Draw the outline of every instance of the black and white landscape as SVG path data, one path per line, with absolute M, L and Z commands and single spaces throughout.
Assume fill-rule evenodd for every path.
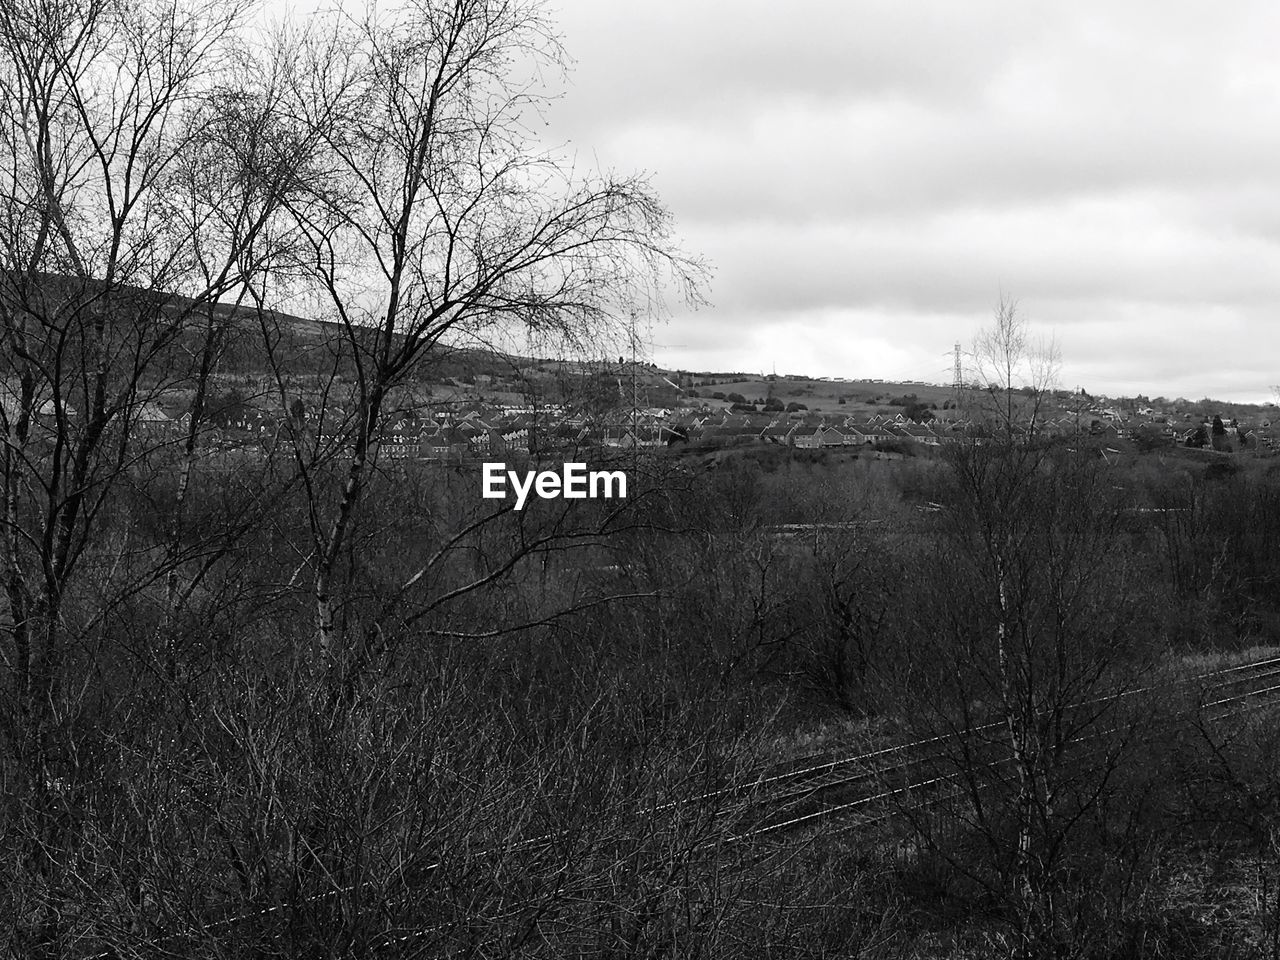
M 739 5 L 461 0 L 297 9 L 229 0 L 5 0 L 0 23 L 0 953 L 17 958 L 1055 958 L 1280 958 L 1280 395 L 1276 325 L 1277 15 L 1262 5 L 1078 4 L 1055 10 L 984 3 Z

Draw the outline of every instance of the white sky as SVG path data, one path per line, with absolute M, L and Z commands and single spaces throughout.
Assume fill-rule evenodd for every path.
M 655 359 L 666 367 L 949 381 L 951 346 L 988 324 L 1001 290 L 1017 299 L 1037 330 L 1056 336 L 1063 356 L 1062 385 L 1100 392 L 1265 402 L 1280 375 L 1280 123 L 1280 5 L 1257 0 L 1218 4 L 1180 0 L 1075 0 L 1071 3 L 953 0 L 644 0 L 550 0 L 574 66 L 567 89 L 547 117 L 549 141 L 566 143 L 581 162 L 621 171 L 646 171 L 675 215 L 687 247 L 713 262 L 712 308 L 680 310 L 654 332 Z
M 607 168 L 649 170 L 688 242 L 717 266 L 710 309 L 676 315 L 655 333 L 657 360 L 668 365 L 947 381 L 951 346 L 987 324 L 1001 289 L 1018 299 L 1036 328 L 1056 336 L 1063 354 L 1062 381 L 1100 392 L 1266 401 L 1280 376 L 1280 6 L 1256 0 L 1219 4 L 1181 0 L 1084 0 L 1054 4 L 983 0 L 800 0 L 769 2 L 555 0 L 565 46 L 577 62 L 568 91 L 552 113 L 550 131 Z

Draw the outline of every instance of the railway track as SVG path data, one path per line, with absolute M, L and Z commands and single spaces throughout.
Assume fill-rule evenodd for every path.
M 1007 754 L 986 757 L 969 755 L 960 758 L 964 767 L 947 771 L 945 765 L 958 766 L 955 752 L 946 748 L 963 737 L 999 733 L 1005 723 L 997 721 L 965 731 L 913 741 L 837 761 L 806 767 L 799 771 L 800 781 L 785 773 L 767 779 L 782 788 L 766 798 L 772 816 L 734 838 L 736 842 L 745 842 L 817 825 L 841 817 L 859 817 L 853 828 L 882 822 L 910 811 L 931 806 L 954 796 L 938 789 L 979 772 L 1011 765 L 1012 757 Z M 1176 690 L 1200 683 L 1198 709 L 1207 712 L 1209 721 L 1218 722 L 1280 702 L 1280 658 L 1270 658 L 1160 685 L 1153 685 L 1076 705 L 1081 707 L 1134 697 L 1140 694 Z M 1119 732 L 1109 728 L 1071 739 L 1076 747 Z M 990 752 L 1000 741 L 994 736 L 981 742 L 979 752 Z M 805 785 L 802 780 L 820 770 L 830 774 Z M 909 804 L 901 803 L 915 793 Z
M 967 801 L 970 790 L 959 785 L 962 778 L 986 771 L 991 778 L 987 787 L 1000 783 L 999 771 L 1010 765 L 1011 757 L 998 749 L 1008 745 L 996 736 L 1005 724 L 998 720 L 964 731 L 897 744 L 845 757 L 828 757 L 817 753 L 763 770 L 757 779 L 703 795 L 695 800 L 715 800 L 757 790 L 762 819 L 718 846 L 717 855 L 739 850 L 746 861 L 759 858 L 753 852 L 759 843 L 789 834 L 820 829 L 824 837 L 888 826 L 894 821 L 949 803 Z M 1198 707 L 1214 723 L 1280 702 L 1280 657 L 1210 672 L 1164 684 L 1157 684 L 1076 704 L 1077 708 L 1131 698 L 1141 694 L 1186 689 L 1198 695 Z M 983 748 L 993 755 L 969 759 L 965 766 L 950 770 L 938 769 L 956 759 L 946 745 L 974 732 L 983 736 Z M 1074 738 L 1072 744 L 1081 749 L 1075 759 L 1079 764 L 1090 759 L 1090 744 L 1105 743 L 1121 728 L 1108 728 Z M 387 938 L 387 949 L 446 932 L 441 927 Z
M 846 833 L 885 824 L 912 811 L 918 812 L 964 796 L 957 783 L 977 770 L 997 770 L 1010 764 L 1002 721 L 991 721 L 969 729 L 848 754 L 828 750 L 804 755 L 764 767 L 730 786 L 657 806 L 655 813 L 704 804 L 747 805 L 752 811 L 743 828 L 728 840 L 728 847 L 742 847 L 784 835 L 820 827 L 827 833 Z M 1200 710 L 1210 712 L 1214 722 L 1280 703 L 1280 656 L 1136 688 L 1073 705 L 1076 710 L 1142 696 L 1182 691 L 1194 692 Z M 274 906 L 209 921 L 197 931 L 167 935 L 165 942 L 175 945 L 192 933 L 206 937 L 248 922 L 266 922 L 282 908 Z M 966 757 L 966 768 L 955 768 L 955 745 L 965 737 L 977 738 L 978 752 L 991 755 Z M 519 841 L 513 850 L 548 847 L 557 837 L 546 834 Z M 414 881 L 427 884 L 441 866 L 437 862 L 422 865 L 414 871 Z M 315 903 L 353 892 L 349 887 L 310 897 L 306 903 Z M 385 941 L 387 948 L 431 934 L 425 930 Z M 110 951 L 87 955 L 83 960 L 115 960 L 118 954 Z M 1097 731 L 1072 742 L 1078 746 L 1115 731 Z

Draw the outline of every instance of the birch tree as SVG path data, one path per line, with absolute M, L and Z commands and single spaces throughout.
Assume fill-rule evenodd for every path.
M 343 642 L 336 573 L 367 487 L 380 422 L 392 395 L 431 351 L 518 331 L 572 345 L 605 338 L 638 298 L 655 299 L 660 278 L 696 300 L 705 267 L 678 250 L 669 215 L 642 176 L 586 175 L 538 142 L 530 132 L 548 98 L 540 77 L 562 67 L 563 53 L 542 4 L 520 0 L 413 0 L 391 11 L 372 9 L 357 18 L 339 14 L 312 24 L 299 41 L 305 68 L 294 91 L 296 112 L 314 126 L 318 109 L 332 115 L 323 146 L 332 178 L 290 210 L 309 242 L 306 268 L 321 311 L 330 318 L 351 379 L 343 395 L 345 481 L 335 499 L 312 504 L 312 572 L 318 653 L 326 663 L 339 659 Z
M 1055 340 L 1035 336 L 1018 300 L 1002 293 L 995 308 L 993 323 L 976 337 L 971 357 L 974 373 L 971 379 L 978 396 L 970 408 L 973 414 L 988 424 L 995 435 L 1006 442 L 1034 439 L 1045 399 L 1056 384 L 1061 361 L 1059 348 Z
M 57 703 L 76 641 L 102 625 L 109 609 L 103 590 L 122 596 L 164 578 L 182 563 L 179 528 L 167 556 L 131 541 L 112 505 L 123 481 L 151 454 L 174 440 L 142 429 L 139 416 L 172 387 L 190 388 L 193 371 L 201 397 L 226 315 L 219 304 L 264 265 L 257 255 L 282 196 L 296 185 L 295 167 L 307 137 L 265 140 L 276 101 L 241 71 L 245 61 L 238 37 L 247 6 L 239 2 L 135 4 L 111 0 L 20 0 L 0 6 L 0 366 L 3 513 L 0 555 L 8 617 L 2 632 L 15 740 L 31 771 L 45 765 L 47 721 Z M 197 401 L 185 447 L 191 455 L 203 416 Z M 96 598 L 73 609 L 67 604 L 92 581 Z
M 1143 704 L 1131 696 L 1151 668 L 1145 617 L 1150 599 L 1122 528 L 1123 513 L 1107 465 L 1085 453 L 996 443 L 953 448 L 936 546 L 937 569 L 931 569 L 915 616 L 917 645 L 909 658 L 913 671 L 902 691 L 920 735 L 940 735 L 947 771 L 962 797 L 953 809 L 982 846 L 983 856 L 953 861 L 956 866 L 1010 906 L 1024 956 L 1050 956 L 1074 932 L 1067 880 L 1072 859 L 1096 847 L 1073 848 L 1075 841 L 1103 821 L 1120 770 L 1140 739 Z

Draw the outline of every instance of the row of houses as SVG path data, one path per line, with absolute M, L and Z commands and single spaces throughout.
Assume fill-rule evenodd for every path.
M 936 446 L 965 438 L 980 442 L 996 429 L 1003 433 L 1006 427 L 994 428 L 964 419 L 918 423 L 898 415 L 876 415 L 869 418 L 808 416 L 796 419 L 780 418 L 762 421 L 749 415 L 712 417 L 677 422 L 677 428 L 692 441 L 701 440 L 709 444 L 750 442 L 756 440 L 806 449 L 855 446 L 900 441 Z M 1133 439 L 1141 435 L 1171 445 L 1185 443 L 1201 426 L 1197 424 L 1170 423 L 1163 420 L 1131 420 L 1065 415 L 1039 418 L 1032 424 L 1014 424 L 1007 429 L 1016 437 L 1066 438 L 1088 436 L 1106 442 Z M 1280 448 L 1280 439 L 1270 421 L 1254 426 L 1229 426 L 1226 433 L 1236 447 Z
M 724 410 L 648 408 L 628 411 L 607 421 L 552 404 L 508 405 L 476 402 L 461 406 L 394 412 L 383 418 L 375 437 L 376 453 L 386 459 L 458 459 L 587 447 L 641 450 L 684 443 L 718 446 L 753 443 L 782 445 L 799 449 L 864 446 L 903 441 L 934 447 L 966 437 L 982 440 L 983 428 L 964 419 L 915 423 L 900 412 L 857 416 L 829 413 L 732 413 Z M 321 442 L 347 444 L 352 436 L 351 412 L 337 405 L 309 407 L 295 398 L 284 415 L 268 414 L 246 403 L 214 412 L 218 425 L 201 426 L 208 440 L 217 445 L 236 446 L 279 441 L 283 431 L 302 431 Z M 1033 429 L 1037 435 L 1051 437 L 1091 435 L 1103 440 L 1163 440 L 1171 445 L 1197 441 L 1196 434 L 1211 424 L 1175 416 L 1153 406 L 1138 407 L 1136 415 L 1103 403 L 1039 419 Z M 131 430 L 149 439 L 180 438 L 190 429 L 190 415 L 176 401 L 153 398 L 130 409 L 125 419 Z M 1233 449 L 1280 449 L 1277 427 L 1265 419 L 1251 424 L 1226 423 L 1226 443 Z M 59 416 L 75 421 L 79 417 L 73 405 L 45 400 L 32 411 L 37 430 L 51 430 Z M 13 391 L 0 390 L 0 419 L 15 421 L 19 408 Z
M 390 418 L 375 440 L 375 451 L 383 459 L 457 460 L 589 448 L 624 450 L 660 448 L 684 443 L 713 447 L 760 443 L 810 450 L 839 447 L 848 448 L 899 442 L 936 446 L 965 439 L 979 442 L 991 435 L 990 429 L 968 420 L 913 422 L 901 415 L 869 417 L 764 417 L 748 414 L 700 414 L 632 416 L 624 423 L 607 423 L 572 417 L 559 418 L 529 414 L 491 417 L 477 411 L 432 418 Z M 1031 433 L 1044 438 L 1067 438 L 1084 434 L 1106 442 L 1132 438 L 1136 429 L 1129 424 L 1100 420 L 1083 422 L 1075 418 L 1048 418 L 1033 425 L 1014 425 L 1010 430 L 1019 438 Z M 330 443 L 350 443 L 351 430 L 339 416 L 322 419 L 319 440 Z M 1195 428 L 1146 423 L 1171 445 L 1185 442 Z M 1260 428 L 1240 433 L 1241 441 L 1265 447 L 1276 443 L 1270 431 Z M 279 425 L 265 418 L 244 424 L 246 434 L 274 435 Z
M 376 455 L 386 459 L 452 460 L 582 448 L 645 449 L 687 443 L 713 447 L 755 443 L 781 445 L 801 449 L 868 446 L 898 441 L 935 446 L 966 438 L 981 441 L 990 431 L 967 419 L 914 423 L 901 412 L 863 417 L 838 415 L 734 413 L 710 410 L 674 412 L 660 408 L 631 411 L 622 422 L 605 422 L 553 408 L 511 410 L 477 405 L 469 409 L 441 410 L 425 415 L 400 411 L 385 418 L 374 442 Z M 309 412 L 296 407 L 290 417 L 278 418 L 246 406 L 211 433 L 217 442 L 228 445 L 278 439 L 282 430 L 302 431 L 323 443 L 350 444 L 353 433 L 349 415 L 338 406 Z M 1123 418 L 1106 409 L 1098 414 L 1066 414 L 1011 428 L 1019 436 L 1031 432 L 1046 438 L 1090 435 L 1106 441 L 1145 437 L 1162 438 L 1170 444 L 1185 443 L 1201 424 L 1168 421 L 1162 418 Z M 134 428 L 150 436 L 184 434 L 189 425 L 189 413 L 169 413 L 152 402 L 137 411 Z M 1227 428 L 1236 447 L 1277 447 L 1277 438 L 1269 422 L 1256 426 Z
M 712 444 L 758 441 L 804 449 L 865 446 L 899 441 L 935 446 L 964 439 L 980 441 L 991 435 L 991 430 L 969 420 L 914 422 L 901 414 L 891 415 L 875 415 L 868 418 L 807 416 L 799 419 L 779 418 L 765 422 L 748 415 L 705 420 L 685 427 L 689 440 Z M 1043 436 L 1067 436 L 1077 432 L 1077 425 L 1046 420 L 1035 424 L 1034 433 Z M 1016 436 L 1025 436 L 1032 430 L 1024 425 L 1014 425 L 1011 429 Z

